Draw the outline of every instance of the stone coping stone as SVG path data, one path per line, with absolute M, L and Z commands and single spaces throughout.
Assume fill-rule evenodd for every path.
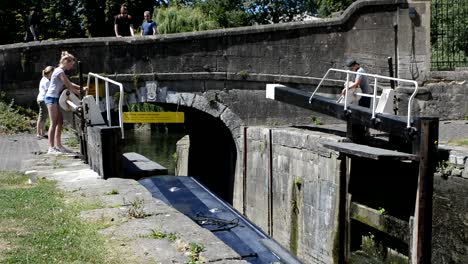
M 123 160 L 122 158 L 124 173 L 125 177 L 132 177 L 130 178 L 139 177 L 143 177 L 161 175 L 168 175 L 168 169 L 138 153 L 132 152 L 127 153 L 123 153 Z

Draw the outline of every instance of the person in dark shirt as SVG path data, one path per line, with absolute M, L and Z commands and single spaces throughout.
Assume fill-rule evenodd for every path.
M 132 22 L 132 18 L 128 13 L 126 5 L 122 5 L 120 10 L 120 14 L 116 16 L 115 15 L 114 24 L 114 29 L 116 37 L 129 36 L 134 36 L 133 26 Z
M 38 20 L 38 18 L 37 13 L 35 8 L 31 8 L 31 10 L 30 14 L 27 19 L 26 28 L 26 32 L 24 40 L 27 42 L 32 41 L 37 41 L 38 39 L 38 32 L 37 27 L 39 18 Z
M 151 16 L 149 11 L 145 11 L 144 14 L 144 23 L 143 21 L 142 27 L 141 36 L 156 35 L 156 22 L 152 21 Z

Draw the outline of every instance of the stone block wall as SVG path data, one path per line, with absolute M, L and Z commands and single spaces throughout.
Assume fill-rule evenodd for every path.
M 100 38 L 34 42 L 0 46 L 0 90 L 4 90 L 20 102 L 34 101 L 41 70 L 47 65 L 57 65 L 61 51 L 68 50 L 83 62 L 83 71 L 109 74 L 120 73 L 182 73 L 217 72 L 242 76 L 253 74 L 266 74 L 293 75 L 309 77 L 322 77 L 329 68 L 343 68 L 345 60 L 349 57 L 355 57 L 369 72 L 388 75 L 387 57 L 395 57 L 402 77 L 406 77 L 408 62 L 413 55 L 407 48 L 411 46 L 409 34 L 415 33 L 417 56 L 421 79 L 426 70 L 421 62 L 427 63 L 426 14 L 427 4 L 422 2 L 418 8 L 423 23 L 414 26 L 407 18 L 408 4 L 403 0 L 362 0 L 354 3 L 339 17 L 317 21 L 299 22 L 178 34 L 160 35 L 155 38 Z M 343 79 L 341 75 L 331 75 L 330 78 Z
M 423 116 L 435 116 L 442 120 L 462 120 L 468 118 L 468 71 L 459 71 L 457 72 L 430 72 L 430 78 L 419 90 L 412 105 L 412 114 Z M 399 114 L 406 116 L 409 98 L 414 90 L 410 88 L 401 87 L 396 89 L 396 94 L 398 101 Z
M 468 179 L 454 176 L 443 177 L 440 175 L 435 175 L 434 180 L 433 216 L 432 259 L 432 263 L 468 263 Z
M 245 138 L 247 148 L 243 153 L 246 157 L 244 181 L 245 215 L 282 245 L 289 250 L 305 263 L 337 263 L 338 227 L 339 179 L 341 172 L 341 162 L 336 153 L 322 147 L 321 142 L 330 140 L 335 141 L 343 140 L 340 137 L 322 133 L 291 128 L 279 128 L 247 127 Z
M 177 142 L 176 147 L 177 161 L 175 171 L 175 176 L 187 176 L 188 174 L 188 160 L 189 150 L 190 140 L 188 135 L 187 135 L 183 137 Z

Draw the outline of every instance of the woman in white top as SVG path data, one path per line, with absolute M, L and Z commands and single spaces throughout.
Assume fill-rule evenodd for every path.
M 37 134 L 37 139 L 41 139 L 46 137 L 46 135 L 44 135 L 44 125 L 45 121 L 47 118 L 48 114 L 48 110 L 44 100 L 45 95 L 50 83 L 50 80 L 54 67 L 50 66 L 47 66 L 42 72 L 42 79 L 40 80 L 39 89 L 39 93 L 37 97 L 37 102 L 39 109 L 37 124 L 36 128 Z
M 62 51 L 61 58 L 58 67 L 53 72 L 50 80 L 50 84 L 45 96 L 44 101 L 47 106 L 50 119 L 50 125 L 48 133 L 49 147 L 48 154 L 70 153 L 71 151 L 63 147 L 61 143 L 61 132 L 63 124 L 63 118 L 58 103 L 60 94 L 64 85 L 72 92 L 79 95 L 80 91 L 80 87 L 76 84 L 71 82 L 65 74 L 63 70 L 70 70 L 74 65 L 76 60 L 75 57 L 66 51 Z

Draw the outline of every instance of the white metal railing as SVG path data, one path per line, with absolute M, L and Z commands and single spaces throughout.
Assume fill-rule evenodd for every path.
M 349 80 L 350 74 L 357 75 L 362 75 L 375 78 L 374 83 L 373 94 L 371 95 L 359 93 L 359 95 L 373 98 L 372 107 L 372 118 L 375 118 L 376 100 L 381 96 L 377 96 L 377 87 L 378 79 L 390 80 L 414 84 L 415 89 L 409 100 L 408 105 L 407 128 L 411 127 L 411 108 L 412 102 L 414 98 L 417 93 L 418 88 L 418 84 L 416 81 L 391 77 L 383 76 L 374 74 L 362 73 L 354 72 L 354 71 L 331 68 L 330 67 L 314 91 L 309 99 L 309 103 L 313 102 L 312 101 L 313 97 L 327 76 L 331 71 L 336 72 L 341 72 L 347 74 L 346 79 L 346 88 L 345 86 L 346 92 L 344 98 L 344 110 L 347 110 L 348 105 L 347 103 L 349 84 Z
M 124 134 L 123 121 L 122 112 L 124 93 L 123 87 L 122 83 L 117 82 L 108 78 L 95 73 L 89 72 L 87 80 L 87 85 L 89 88 L 90 82 L 90 78 L 93 77 L 95 78 L 95 90 L 96 94 L 95 95 L 96 103 L 99 107 L 99 80 L 103 80 L 105 83 L 105 90 L 106 110 L 106 114 L 108 126 L 111 126 L 111 119 L 110 104 L 109 87 L 109 83 L 113 84 L 119 87 L 120 91 L 118 107 L 119 117 L 119 126 L 121 130 L 122 139 L 124 139 Z

